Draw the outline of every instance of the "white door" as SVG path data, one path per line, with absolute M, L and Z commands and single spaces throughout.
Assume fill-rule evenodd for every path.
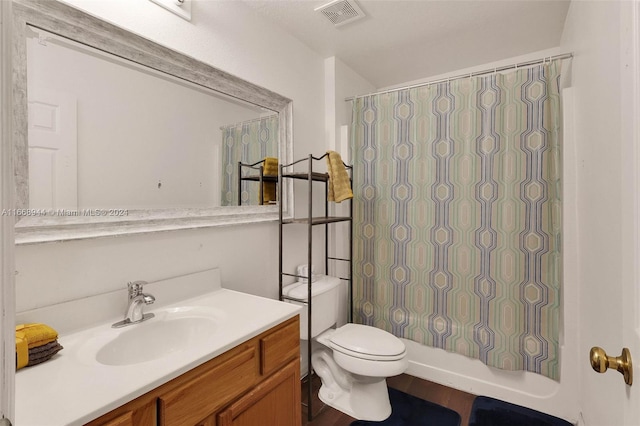
M 640 158 L 640 9 L 638 1 L 618 2 L 620 17 L 619 46 L 609 45 L 612 50 L 619 49 L 619 62 L 612 66 L 620 74 L 602 75 L 599 81 L 605 94 L 619 93 L 620 109 L 613 114 L 603 111 L 599 125 L 610 129 L 613 137 L 608 141 L 606 133 L 593 152 L 607 159 L 606 149 L 620 150 L 619 163 L 603 160 L 600 168 L 593 168 L 595 179 L 586 177 L 588 184 L 597 184 L 600 179 L 610 187 L 612 193 L 619 194 L 601 201 L 602 206 L 612 201 L 611 206 L 602 208 L 597 202 L 584 207 L 601 212 L 597 229 L 581 229 L 581 250 L 591 253 L 591 265 L 582 268 L 588 271 L 608 271 L 595 282 L 585 274 L 583 281 L 589 285 L 584 289 L 582 314 L 581 347 L 580 361 L 583 365 L 581 383 L 582 424 L 589 426 L 640 426 Z M 610 357 L 620 357 L 624 348 L 628 348 L 633 362 L 633 384 L 625 384 L 623 375 L 611 368 L 601 375 L 593 371 L 586 364 L 591 346 L 601 346 Z M 595 191 L 607 198 L 606 191 Z M 600 234 L 600 238 L 592 239 L 591 234 Z M 610 176 L 620 177 L 618 182 Z M 592 108 L 597 111 L 598 104 Z
M 575 320 L 578 326 L 578 347 L 575 354 L 569 354 L 578 372 L 576 380 L 568 385 L 579 403 L 578 426 L 640 426 L 640 346 L 638 336 L 640 301 L 640 136 L 639 127 L 640 113 L 639 20 L 637 1 L 574 1 L 570 4 L 563 36 L 563 46 L 574 53 L 571 69 L 571 86 L 574 91 L 574 113 L 576 197 L 575 208 L 562 212 L 566 216 L 572 214 L 577 226 L 576 246 L 564 248 L 566 254 L 576 257 L 578 297 L 567 299 L 575 308 L 576 315 L 564 320 Z M 614 370 L 599 374 L 592 370 L 589 357 L 590 349 L 596 346 L 602 347 L 609 356 L 620 356 L 624 347 L 628 347 L 635 362 L 635 383 L 630 386 L 624 383 L 623 375 Z
M 34 209 L 66 209 L 73 210 L 77 208 L 77 101 L 74 95 L 62 92 L 40 88 L 30 88 L 28 104 L 29 113 L 28 124 L 29 158 L 29 208 Z

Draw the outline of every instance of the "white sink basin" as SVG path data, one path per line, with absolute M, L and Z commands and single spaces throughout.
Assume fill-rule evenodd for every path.
M 151 361 L 165 357 L 176 352 L 183 351 L 214 337 L 219 326 L 225 316 L 221 311 L 207 307 L 179 307 L 154 311 L 155 317 L 138 324 L 133 324 L 123 328 L 106 330 L 85 343 L 81 349 L 80 354 L 84 362 L 96 362 L 100 364 L 112 366 L 126 366 Z

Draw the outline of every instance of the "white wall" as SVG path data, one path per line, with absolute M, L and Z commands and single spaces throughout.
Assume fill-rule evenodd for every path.
M 350 148 L 348 136 L 345 141 L 340 128 L 351 125 L 352 109 L 352 102 L 345 102 L 345 98 L 373 91 L 375 87 L 368 81 L 354 71 L 337 57 L 325 58 L 325 130 L 328 149 L 334 150 L 340 153 L 345 163 L 352 164 Z M 335 224 L 330 229 L 330 238 L 333 243 L 330 248 L 331 254 L 337 257 L 348 258 L 349 250 L 348 228 L 349 223 Z M 334 261 L 331 266 L 330 274 L 342 277 L 348 277 L 350 273 L 347 262 Z M 350 201 L 339 204 L 330 203 L 330 214 L 336 216 L 348 216 Z
M 375 90 L 375 86 L 354 71 L 336 56 L 325 59 L 325 130 L 329 147 L 340 152 L 340 127 L 351 124 L 351 102 L 345 102 L 345 98 L 363 94 L 369 93 Z M 342 151 L 341 154 L 348 159 L 348 152 Z
M 156 280 L 217 266 L 221 268 L 222 282 L 225 287 L 271 297 L 277 297 L 278 269 L 278 229 L 276 223 L 268 223 L 189 231 L 176 231 L 136 236 L 23 246 L 16 248 L 16 278 L 18 311 L 25 310 L 121 288 L 130 280 Z M 111 0 L 71 0 L 71 4 L 101 18 L 288 97 L 293 100 L 294 124 L 294 158 L 307 155 L 310 151 L 324 151 L 323 124 L 323 59 L 298 41 L 260 18 L 240 2 L 197 1 L 193 3 L 191 22 L 185 21 L 149 1 Z M 285 269 L 293 271 L 295 265 L 304 262 L 304 252 L 291 250 L 286 258 Z M 292 239 L 299 238 L 304 232 L 294 231 Z
M 513 57 L 506 58 L 498 61 L 481 64 L 471 67 L 440 74 L 428 76 L 420 79 L 409 81 L 386 87 L 378 88 L 379 91 L 389 90 L 402 87 L 416 85 L 438 80 L 466 75 L 473 73 L 482 72 L 494 69 L 535 60 L 552 56 L 568 53 L 565 47 L 560 46 L 552 48 Z
M 567 18 L 561 45 L 574 52 L 573 67 L 573 86 L 575 91 L 578 195 L 577 215 L 579 234 L 579 269 L 580 295 L 579 302 L 580 340 L 580 383 L 576 386 L 579 390 L 584 423 L 588 425 L 623 425 L 623 410 L 616 409 L 625 399 L 625 386 L 619 373 L 595 374 L 587 361 L 590 348 L 598 345 L 618 356 L 620 352 L 622 321 L 621 297 L 623 287 L 634 283 L 624 281 L 629 267 L 624 260 L 624 252 L 633 252 L 624 234 L 631 234 L 632 228 L 624 228 L 626 211 L 632 211 L 626 204 L 635 198 L 625 193 L 623 161 L 627 143 L 623 137 L 622 105 L 623 91 L 630 91 L 631 87 L 623 87 L 621 83 L 622 66 L 622 39 L 624 31 L 622 18 L 628 5 L 623 2 L 592 2 L 572 1 Z

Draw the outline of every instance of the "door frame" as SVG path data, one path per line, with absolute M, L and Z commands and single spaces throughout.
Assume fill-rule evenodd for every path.
M 15 206 L 14 195 L 12 109 L 12 76 L 11 57 L 12 1 L 0 1 L 0 106 L 0 191 L 0 208 L 5 214 L 0 215 L 0 339 L 2 344 L 0 354 L 0 417 L 13 421 L 14 417 L 15 403 L 15 291 L 14 231 L 15 217 L 9 214 Z
M 627 141 L 623 147 L 623 170 L 628 170 L 623 175 L 623 184 L 630 195 L 628 211 L 632 216 L 627 219 L 623 218 L 623 224 L 631 227 L 630 240 L 625 244 L 629 248 L 623 261 L 630 266 L 622 268 L 629 276 L 623 275 L 622 300 L 623 315 L 622 338 L 623 347 L 629 348 L 634 362 L 634 385 L 626 387 L 626 399 L 623 405 L 624 425 L 640 425 L 640 406 L 636 403 L 640 395 L 640 253 L 640 119 L 638 119 L 640 112 L 640 2 L 635 0 L 630 2 L 629 9 L 622 8 L 622 42 L 621 51 L 622 57 L 621 78 L 623 98 L 622 112 L 623 125 L 622 138 Z

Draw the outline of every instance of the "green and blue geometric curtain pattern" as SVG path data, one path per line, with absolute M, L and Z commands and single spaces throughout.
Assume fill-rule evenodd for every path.
M 558 346 L 561 273 L 561 181 L 559 61 L 503 74 L 468 78 L 361 98 L 354 101 L 352 136 L 354 167 L 354 321 L 387 330 L 397 336 L 478 359 L 499 369 L 532 371 L 557 380 L 559 376 Z
M 238 194 L 238 162 L 253 164 L 267 157 L 278 157 L 278 137 L 279 119 L 278 114 L 226 126 L 222 128 L 223 151 L 222 156 L 222 191 L 221 206 L 238 206 L 238 195 L 242 196 L 242 205 L 259 205 L 259 184 L 251 181 L 242 181 L 242 193 Z M 244 174 L 259 174 L 256 170 L 245 168 Z

